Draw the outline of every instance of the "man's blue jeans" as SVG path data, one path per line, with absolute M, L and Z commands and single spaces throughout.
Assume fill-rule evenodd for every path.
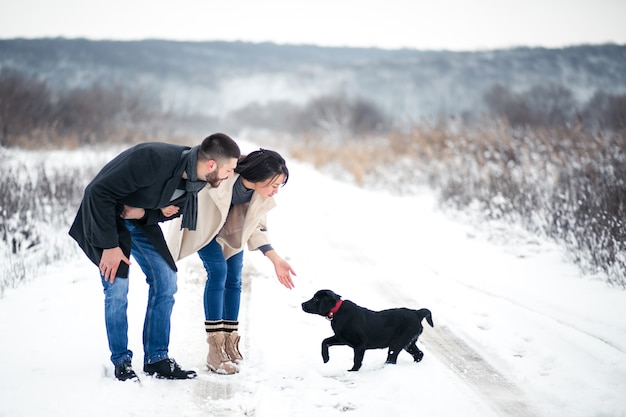
M 146 281 L 149 286 L 148 302 L 143 331 L 144 363 L 153 363 L 168 358 L 168 351 L 170 332 L 170 319 L 174 303 L 174 295 L 177 290 L 177 274 L 167 263 L 148 240 L 132 222 L 126 221 L 126 225 L 132 236 L 131 254 L 146 276 Z M 116 278 L 113 284 L 104 280 L 101 274 L 105 297 L 105 321 L 111 356 L 111 361 L 115 365 L 132 359 L 133 353 L 128 348 L 128 323 L 127 314 L 129 278 Z
M 205 319 L 213 321 L 220 320 L 226 320 L 237 321 L 239 312 L 241 294 L 243 258 L 243 250 L 226 260 L 221 247 L 214 238 L 210 243 L 197 252 L 200 257 L 207 273 L 207 280 L 205 285 L 204 300 Z

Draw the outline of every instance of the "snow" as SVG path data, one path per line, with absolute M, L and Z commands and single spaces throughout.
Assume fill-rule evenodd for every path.
M 599 277 L 581 276 L 557 245 L 528 235 L 510 225 L 491 224 L 479 229 L 461 213 L 442 213 L 429 189 L 408 198 L 360 188 L 327 177 L 307 165 L 289 161 L 291 177 L 277 197 L 278 207 L 268 215 L 274 246 L 297 271 L 296 288 L 290 291 L 278 283 L 270 263 L 257 252 L 245 253 L 245 280 L 241 316 L 242 351 L 246 359 L 239 374 L 226 376 L 209 373 L 204 364 L 207 351 L 202 311 L 203 269 L 195 254 L 180 262 L 179 287 L 173 314 L 170 354 L 184 367 L 198 370 L 198 378 L 186 381 L 160 381 L 140 373 L 141 384 L 115 381 L 105 335 L 101 286 L 96 269 L 84 256 L 73 256 L 71 261 L 49 265 L 41 275 L 6 293 L 0 301 L 0 399 L 0 416 L 155 416 L 351 416 L 408 415 L 439 416 L 626 416 L 626 291 L 608 287 Z M 396 365 L 384 365 L 386 350 L 367 350 L 360 372 L 347 372 L 352 365 L 352 349 L 332 346 L 328 364 L 321 362 L 320 341 L 333 333 L 326 319 L 302 312 L 300 304 L 325 287 L 358 304 L 374 310 L 395 307 L 430 308 L 436 327 L 426 326 L 417 346 L 426 354 L 419 364 L 403 351 Z M 141 331 L 148 288 L 137 265 L 131 267 L 129 339 L 137 372 L 142 366 Z

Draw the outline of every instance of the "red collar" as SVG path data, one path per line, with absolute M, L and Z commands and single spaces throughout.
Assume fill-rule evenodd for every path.
M 334 316 L 334 315 L 338 310 L 342 304 L 343 302 L 342 298 L 341 300 L 340 298 L 335 305 L 329 312 L 327 316 L 328 320 L 332 320 Z

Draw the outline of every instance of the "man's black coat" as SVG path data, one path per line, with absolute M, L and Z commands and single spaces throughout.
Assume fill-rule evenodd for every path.
M 127 257 L 130 257 L 131 237 L 120 215 L 124 205 L 147 209 L 144 219 L 135 221 L 144 234 L 173 269 L 177 270 L 175 263 L 168 249 L 162 232 L 158 222 L 166 219 L 158 209 L 173 204 L 180 206 L 179 215 L 183 210 L 183 197 L 179 198 L 174 201 L 170 200 L 181 180 L 187 162 L 181 154 L 190 147 L 161 143 L 143 143 L 128 149 L 106 164 L 85 189 L 82 202 L 69 232 L 93 263 L 99 265 L 103 250 L 119 246 Z M 128 276 L 128 264 L 121 262 L 116 276 L 124 278 Z M 177 215 L 167 218 L 167 220 L 177 217 Z

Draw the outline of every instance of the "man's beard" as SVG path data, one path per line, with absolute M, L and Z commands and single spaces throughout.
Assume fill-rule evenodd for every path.
M 223 179 L 218 177 L 218 168 L 214 171 L 209 173 L 205 175 L 205 181 L 211 185 L 211 187 L 215 188 L 219 186 L 223 180 Z

